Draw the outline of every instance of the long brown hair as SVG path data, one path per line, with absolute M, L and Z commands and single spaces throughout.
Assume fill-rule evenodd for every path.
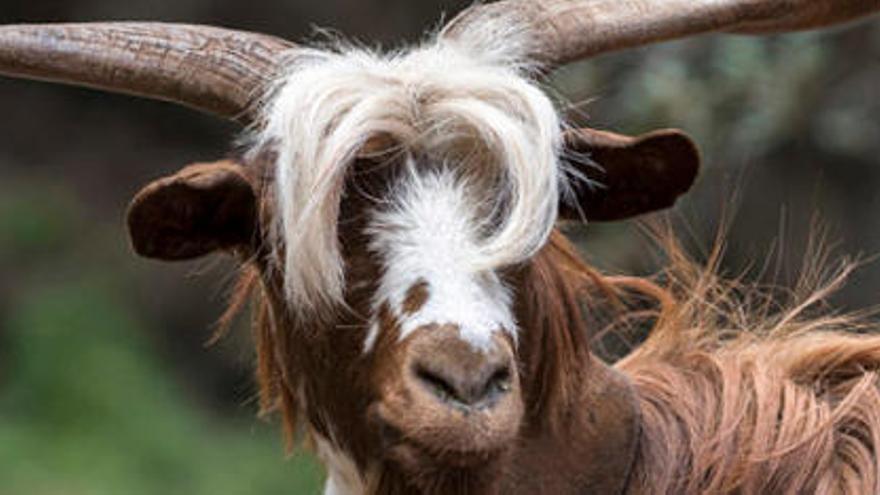
M 642 417 L 642 437 L 633 482 L 636 493 L 880 493 L 878 453 L 880 446 L 880 336 L 863 333 L 876 328 L 862 315 L 842 315 L 823 309 L 828 297 L 841 286 L 855 265 L 846 261 L 831 267 L 826 251 L 820 248 L 806 256 L 800 282 L 788 292 L 742 282 L 742 276 L 724 280 L 717 272 L 723 247 L 720 241 L 704 264 L 694 263 L 672 236 L 666 235 L 662 244 L 669 261 L 662 275 L 663 289 L 645 279 L 625 278 L 611 279 L 616 285 L 654 294 L 659 303 L 649 337 L 615 366 L 632 380 L 639 398 Z

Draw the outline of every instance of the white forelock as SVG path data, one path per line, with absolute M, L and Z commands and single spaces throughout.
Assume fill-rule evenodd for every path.
M 457 179 L 452 171 L 420 173 L 411 166 L 409 176 L 389 207 L 375 213 L 370 225 L 371 249 L 381 257 L 384 265 L 383 274 L 374 298 L 374 308 L 387 303 L 400 322 L 400 340 L 404 339 L 418 328 L 429 325 L 456 325 L 463 340 L 480 350 L 487 350 L 492 344 L 492 333 L 500 331 L 507 332 L 516 340 L 516 325 L 511 307 L 511 296 L 498 274 L 483 267 L 481 260 L 487 256 L 480 238 L 491 228 L 491 218 L 480 217 L 481 194 Z M 428 295 L 421 307 L 409 312 L 402 310 L 409 289 L 422 282 Z M 370 351 L 380 329 L 375 323 L 366 337 L 365 350 Z
M 400 155 L 421 157 L 415 163 L 441 164 L 451 169 L 490 172 L 500 180 L 480 183 L 496 189 L 480 196 L 499 222 L 489 236 L 481 236 L 465 262 L 467 272 L 480 273 L 527 258 L 544 244 L 556 218 L 561 175 L 558 162 L 561 122 L 551 102 L 530 77 L 520 56 L 526 45 L 512 28 L 506 41 L 502 25 L 480 39 L 435 40 L 416 49 L 383 56 L 362 49 L 316 50 L 296 58 L 266 104 L 258 145 L 276 147 L 278 219 L 274 234 L 285 276 L 285 286 L 291 309 L 304 314 L 342 302 L 344 283 L 343 265 L 338 244 L 337 221 L 345 174 L 364 144 L 375 136 L 390 136 L 399 147 Z

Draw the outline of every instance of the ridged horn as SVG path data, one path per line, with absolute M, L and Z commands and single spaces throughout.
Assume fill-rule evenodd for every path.
M 495 3 L 476 5 L 462 12 L 445 27 L 443 36 L 460 37 L 480 30 L 498 19 L 520 26 L 530 39 L 531 57 L 547 69 L 607 52 L 716 31 L 750 34 L 761 34 L 818 28 L 848 21 L 880 11 L 880 0 L 505 0 Z
M 265 84 L 277 74 L 287 56 L 296 48 L 294 44 L 272 36 L 207 26 L 158 23 L 105 23 L 26 25 L 0 26 L 0 74 L 82 86 L 173 102 L 225 118 L 248 121 L 254 104 L 262 94 Z

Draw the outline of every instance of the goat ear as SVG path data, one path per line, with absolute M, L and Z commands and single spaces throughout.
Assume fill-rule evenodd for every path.
M 176 174 L 154 181 L 141 190 L 132 201 L 127 214 L 127 222 L 132 246 L 138 255 L 163 260 L 180 260 L 196 258 L 218 250 L 229 249 L 247 245 L 252 241 L 256 227 L 256 197 L 252 186 L 240 165 L 231 161 L 222 161 L 214 163 L 195 164 L 186 167 Z
M 585 128 L 569 131 L 565 137 L 566 152 L 563 159 L 567 164 L 571 173 L 569 182 L 575 194 L 573 198 L 565 198 L 560 207 L 560 218 L 572 220 L 610 221 L 624 219 L 672 206 L 678 197 L 689 190 L 697 175 L 700 165 L 700 154 L 693 140 L 680 130 L 660 130 L 636 137 L 632 137 Z

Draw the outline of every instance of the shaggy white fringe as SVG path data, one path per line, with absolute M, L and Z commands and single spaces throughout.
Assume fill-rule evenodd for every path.
M 358 48 L 300 52 L 265 106 L 258 146 L 274 146 L 277 150 L 277 184 L 278 218 L 276 246 L 283 244 L 285 287 L 293 312 L 304 313 L 324 309 L 343 301 L 344 276 L 337 236 L 337 220 L 345 173 L 365 144 L 377 136 L 391 137 L 405 156 L 420 156 L 419 163 L 458 164 L 463 174 L 491 171 L 500 179 L 486 187 L 496 188 L 482 198 L 492 203 L 483 211 L 502 212 L 500 225 L 482 239 L 467 268 L 474 271 L 489 270 L 526 259 L 544 244 L 556 220 L 561 174 L 557 158 L 561 142 L 561 122 L 551 102 L 529 77 L 531 68 L 524 59 L 529 43 L 515 25 L 497 19 L 478 33 L 467 33 L 455 40 L 440 38 L 416 49 L 384 56 Z

